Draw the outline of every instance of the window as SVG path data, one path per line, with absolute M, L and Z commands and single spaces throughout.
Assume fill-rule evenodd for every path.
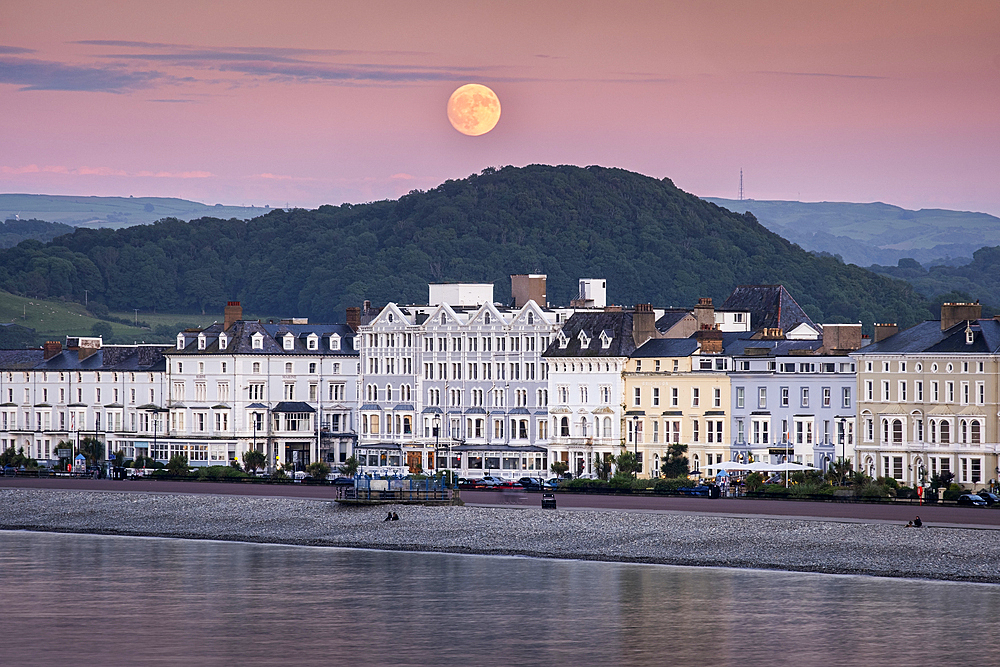
M 634 387 L 634 401 L 633 406 L 641 406 L 641 387 Z
M 890 399 L 890 388 L 889 381 L 886 380 L 881 382 L 881 401 L 888 402 Z
M 660 405 L 659 401 L 660 399 L 660 390 L 657 386 L 652 389 L 652 406 L 656 407 Z
M 753 444 L 769 444 L 769 420 L 753 419 L 751 423 L 752 425 L 752 440 Z
M 745 396 L 744 387 L 736 387 L 736 409 L 743 409 L 745 406 Z
M 924 399 L 923 390 L 923 381 L 917 381 L 914 383 L 915 389 L 915 400 L 921 403 Z
M 842 408 L 851 408 L 851 387 L 842 387 Z
M 295 383 L 284 383 L 284 390 L 283 394 L 284 400 L 289 401 L 294 400 L 294 393 Z
M 699 420 L 692 420 L 692 442 L 699 442 Z
M 823 394 L 822 405 L 827 408 L 831 407 L 831 389 L 828 387 L 824 387 L 822 390 Z
M 780 403 L 781 407 L 789 407 L 789 387 L 780 387 Z
M 952 403 L 955 401 L 954 382 L 949 380 L 946 384 L 947 398 L 947 402 Z
M 253 362 L 252 367 L 252 372 L 255 374 L 259 374 L 261 366 L 260 362 Z
M 713 390 L 713 407 L 717 408 L 721 407 L 721 388 L 715 387 Z
M 802 387 L 800 390 L 801 407 L 809 407 L 809 387 Z
M 292 370 L 292 363 L 290 362 L 286 362 L 285 365 L 284 369 L 284 373 L 287 375 L 291 375 L 293 371 Z
M 692 407 L 698 407 L 700 404 L 700 388 L 696 387 L 692 387 Z
M 758 409 L 765 409 L 767 405 L 766 391 L 766 387 L 758 387 Z
M 900 381 L 898 384 L 898 400 L 902 402 L 907 401 L 907 381 Z
M 931 383 L 931 402 L 939 402 L 939 384 L 936 380 Z
M 671 407 L 679 407 L 679 387 L 671 387 Z
M 249 400 L 254 401 L 258 401 L 265 400 L 265 384 L 261 383 L 249 383 Z

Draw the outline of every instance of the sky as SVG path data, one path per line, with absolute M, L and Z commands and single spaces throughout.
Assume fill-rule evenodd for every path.
M 116 196 L 174 196 L 211 204 L 309 207 L 392 198 L 495 167 L 544 163 L 619 167 L 663 179 L 695 195 L 737 198 L 742 168 L 745 198 L 815 201 L 885 202 L 913 209 L 940 208 L 1000 213 L 1000 3 L 995 0 L 898 1 L 756 0 L 552 1 L 262 0 L 5 0 L 0 25 L 0 192 Z M 459 134 L 446 119 L 449 94 L 465 83 L 487 84 L 499 97 L 503 113 L 495 129 L 477 138 Z

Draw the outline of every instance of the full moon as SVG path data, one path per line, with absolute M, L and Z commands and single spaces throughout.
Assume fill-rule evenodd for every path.
M 491 89 L 483 85 L 477 84 L 466 84 L 455 90 L 448 101 L 447 112 L 449 120 L 455 129 L 468 136 L 477 136 L 487 133 L 495 127 L 500 117 L 501 111 L 499 99 Z

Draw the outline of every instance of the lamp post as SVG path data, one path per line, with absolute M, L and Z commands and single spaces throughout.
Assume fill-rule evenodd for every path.
M 633 473 L 635 478 L 637 478 L 638 464 L 638 427 L 639 419 L 638 415 L 633 415 L 633 428 L 634 456 L 635 456 L 634 469 Z
M 438 456 L 439 446 L 439 440 L 441 419 L 439 414 L 435 414 L 432 420 L 433 426 L 433 434 L 435 438 L 435 445 L 434 452 L 436 458 Z M 450 459 L 449 464 L 450 466 Z

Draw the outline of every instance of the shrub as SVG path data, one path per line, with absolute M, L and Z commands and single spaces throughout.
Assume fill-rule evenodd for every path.
M 613 488 L 618 489 L 631 489 L 634 479 L 630 473 L 619 471 L 610 479 L 609 485 Z
M 944 500 L 956 500 L 964 491 L 962 487 L 955 483 L 951 483 L 944 494 Z
M 779 497 L 790 496 L 791 490 L 779 484 L 772 484 L 764 487 L 764 493 L 766 496 Z
M 917 490 L 906 486 L 902 486 L 897 490 L 896 497 L 904 499 L 917 499 Z
M 764 486 L 764 479 L 763 475 L 757 472 L 754 472 L 746 476 L 744 483 L 746 490 L 751 493 L 763 491 Z
M 560 486 L 570 490 L 580 490 L 603 489 L 608 488 L 608 482 L 598 479 L 591 479 L 577 478 L 563 482 Z
M 690 485 L 692 483 L 685 477 L 671 477 L 673 478 L 657 479 L 653 487 L 655 491 L 659 493 L 677 493 L 679 489 Z
M 218 465 L 204 468 L 199 468 L 196 473 L 198 479 L 216 480 L 219 479 L 232 479 L 247 478 L 251 476 L 240 470 L 227 465 L 225 466 Z

